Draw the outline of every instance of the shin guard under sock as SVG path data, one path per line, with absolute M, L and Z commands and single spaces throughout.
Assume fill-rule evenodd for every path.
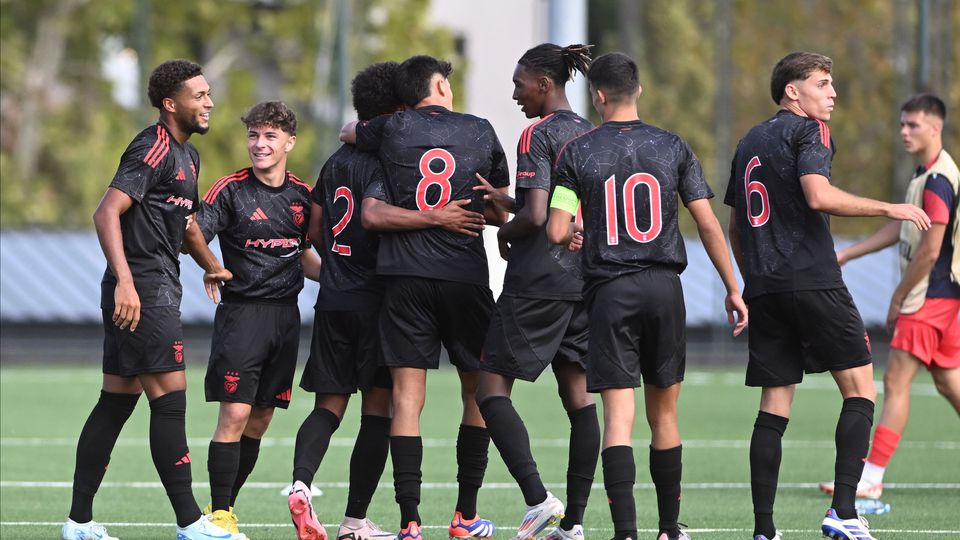
M 69 518 L 78 523 L 85 523 L 92 520 L 92 507 L 93 499 L 101 483 L 110 460 L 110 456 L 123 426 L 134 410 L 140 394 L 130 394 L 114 393 L 101 390 L 100 398 L 94 407 L 84 425 L 78 441 L 73 486 L 73 498 Z
M 568 531 L 576 524 L 582 524 L 583 516 L 594 478 L 600 451 L 601 441 L 600 429 L 595 404 L 567 413 L 571 426 L 568 458 L 566 502 L 565 514 L 560 523 L 561 528 Z
M 679 514 L 681 493 L 682 459 L 682 446 L 661 450 L 654 449 L 650 446 L 649 467 L 657 496 L 659 520 L 659 529 L 661 533 L 666 532 L 669 538 L 676 538 L 680 533 L 677 522 Z
M 457 478 L 459 486 L 457 503 L 455 508 L 465 520 L 471 520 L 477 516 L 477 494 L 482 485 L 488 460 L 488 450 L 490 438 L 487 428 L 461 424 L 458 435 L 456 452 L 458 468 Z
M 395 499 L 400 508 L 401 529 L 405 529 L 411 521 L 421 524 L 418 508 L 420 500 L 420 489 L 422 476 L 421 471 L 423 452 L 422 438 L 418 436 L 390 436 L 390 451 L 393 467 L 395 494 Z
M 533 506 L 545 501 L 547 494 L 531 452 L 528 433 L 521 419 L 513 406 L 510 398 L 505 396 L 494 396 L 484 400 L 479 407 L 490 435 L 510 473 L 518 483 L 527 506 Z
M 604 484 L 610 507 L 611 516 L 614 524 L 615 539 L 629 538 L 637 540 L 636 510 L 633 490 L 635 482 L 636 471 L 632 446 L 612 446 L 602 451 L 601 455 L 603 470 Z
M 221 510 L 229 510 L 233 485 L 236 479 L 240 460 L 240 442 L 221 442 L 211 441 L 209 445 L 207 466 L 210 484 L 211 507 L 212 511 Z
M 340 421 L 336 414 L 324 408 L 317 408 L 312 411 L 304 421 L 298 431 L 295 444 L 294 459 L 293 482 L 300 481 L 310 487 L 317 470 L 329 446 L 329 442 L 332 435 L 339 427 Z
M 862 473 L 864 463 L 868 450 L 870 431 L 872 426 L 874 411 L 874 402 L 862 397 L 844 399 L 835 434 L 836 447 L 835 482 L 832 506 L 840 519 L 856 519 L 855 501 L 856 489 Z
M 390 417 L 384 417 L 372 415 L 361 415 L 360 427 L 351 456 L 348 497 L 345 516 L 358 519 L 365 519 L 368 508 L 383 472 L 388 454 L 390 442 L 389 434 L 391 421 Z
M 186 393 L 182 390 L 168 393 L 150 401 L 151 414 L 150 419 L 150 442 L 151 452 L 155 466 L 175 513 L 178 526 L 185 527 L 198 520 L 201 514 L 192 492 L 191 460 L 185 432 Z
M 782 454 L 782 438 L 788 423 L 788 418 L 760 411 L 756 419 L 750 445 L 751 490 L 755 519 L 754 536 L 762 534 L 768 538 L 773 538 L 776 532 L 773 520 L 773 510 L 778 482 L 779 470 Z

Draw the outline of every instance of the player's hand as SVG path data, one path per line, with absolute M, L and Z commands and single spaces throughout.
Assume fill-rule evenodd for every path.
M 120 329 L 124 329 L 129 326 L 131 332 L 135 331 L 140 321 L 140 311 L 141 305 L 138 293 L 132 281 L 128 282 L 118 282 L 115 289 L 115 308 L 112 316 L 112 320 Z
M 460 199 L 452 201 L 443 207 L 432 211 L 438 223 L 438 226 L 448 231 L 473 237 L 477 237 L 484 228 L 485 220 L 483 214 L 464 208 L 473 202 L 469 199 Z
M 494 187 L 479 173 L 474 173 L 478 181 L 478 185 L 472 188 L 476 191 L 482 192 L 484 201 L 492 202 L 495 206 L 504 211 L 511 212 L 514 210 L 514 201 L 510 196 Z
M 195 213 L 191 213 L 186 216 L 185 221 L 185 230 L 188 230 L 195 222 Z
M 500 255 L 503 260 L 509 261 L 510 252 L 511 248 L 509 242 L 505 240 L 498 237 L 498 246 Z
M 728 323 L 734 326 L 733 331 L 733 336 L 739 336 L 748 325 L 748 309 L 739 292 L 727 294 L 725 301 L 725 307 L 728 317 Z
M 886 328 L 891 334 L 895 331 L 896 322 L 899 316 L 902 307 L 903 299 L 894 296 L 891 300 L 886 318 Z
M 219 302 L 220 291 L 226 282 L 233 279 L 233 273 L 223 267 L 205 273 L 203 277 L 204 285 L 207 295 L 215 304 Z
M 841 267 L 845 265 L 848 261 L 849 260 L 844 249 L 836 252 L 836 255 L 838 263 Z
M 886 217 L 896 220 L 912 222 L 921 232 L 930 229 L 931 221 L 927 214 L 920 208 L 912 204 L 892 204 L 889 208 Z
M 567 250 L 571 252 L 576 252 L 582 250 L 583 240 L 583 226 L 575 221 L 572 221 L 570 226 L 571 232 L 571 240 L 567 246 Z

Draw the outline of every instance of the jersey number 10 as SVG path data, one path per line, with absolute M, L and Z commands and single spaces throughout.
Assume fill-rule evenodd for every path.
M 647 243 L 657 238 L 662 230 L 662 217 L 661 208 L 660 185 L 655 177 L 647 173 L 637 173 L 630 176 L 623 185 L 623 206 L 626 230 L 629 237 L 637 242 Z M 607 245 L 619 245 L 619 239 L 616 184 L 614 175 L 606 180 L 604 184 L 607 240 Z M 636 189 L 641 185 L 646 186 L 649 191 L 650 211 L 650 226 L 645 230 L 640 230 L 637 220 L 636 209 Z

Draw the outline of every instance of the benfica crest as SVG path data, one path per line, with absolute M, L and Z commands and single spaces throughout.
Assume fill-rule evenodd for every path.
M 177 364 L 183 363 L 184 358 L 183 349 L 184 351 L 183 341 L 175 341 L 172 346 L 174 353 L 174 359 Z
M 300 226 L 304 224 L 303 204 L 299 202 L 295 202 L 290 205 L 290 208 L 293 212 L 293 220 L 295 225 Z
M 224 377 L 224 389 L 230 394 L 235 393 L 238 387 L 238 382 L 240 379 L 239 374 L 235 372 L 227 372 Z

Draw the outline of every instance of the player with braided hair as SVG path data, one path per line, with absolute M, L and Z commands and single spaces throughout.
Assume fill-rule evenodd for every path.
M 589 45 L 560 46 L 546 42 L 527 51 L 519 60 L 513 75 L 515 88 L 513 97 L 527 117 L 538 119 L 521 134 L 517 152 L 516 200 L 504 195 L 482 180 L 478 189 L 485 191 L 486 197 L 515 216 L 498 233 L 501 255 L 508 261 L 503 293 L 500 297 L 486 339 L 477 401 L 491 436 L 512 475 L 519 484 L 528 508 L 517 532 L 517 538 L 533 537 L 563 516 L 561 523 L 546 536 L 551 539 L 582 538 L 582 519 L 599 456 L 600 436 L 595 403 L 586 390 L 587 315 L 582 303 L 579 236 L 568 246 L 550 245 L 546 235 L 549 196 L 554 186 L 550 170 L 563 143 L 592 129 L 592 124 L 572 111 L 565 92 L 565 85 L 577 71 L 584 74 L 590 65 Z M 570 445 L 567 478 L 567 507 L 545 489 L 532 456 L 527 430 L 509 398 L 515 379 L 534 381 L 548 366 L 552 366 L 563 406 L 571 420 Z

